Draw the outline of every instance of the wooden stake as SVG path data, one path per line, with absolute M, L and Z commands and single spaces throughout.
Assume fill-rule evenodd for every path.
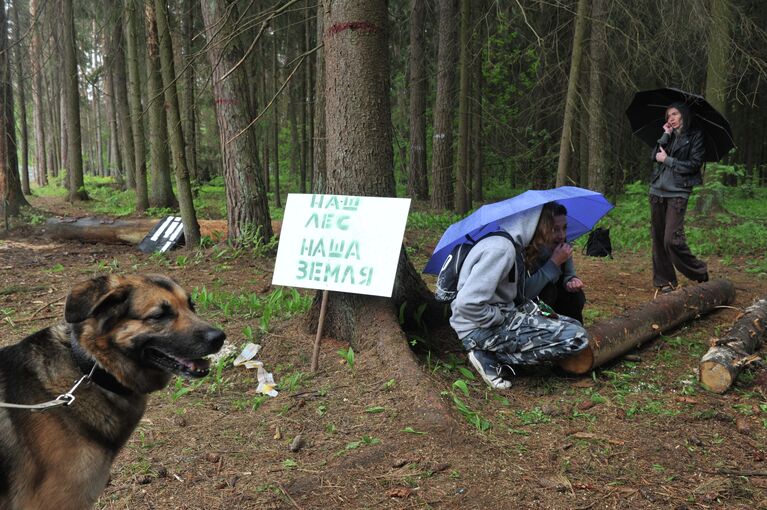
M 321 339 L 323 330 L 327 303 L 329 292 L 328 290 L 323 290 L 321 305 L 316 336 L 314 344 L 311 362 L 311 370 L 314 374 L 318 369 L 318 362 Z

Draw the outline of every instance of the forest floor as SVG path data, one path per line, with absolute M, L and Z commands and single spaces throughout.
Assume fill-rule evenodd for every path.
M 279 396 L 265 400 L 255 393 L 256 375 L 243 367 L 227 367 L 216 381 L 174 399 L 175 385 L 152 396 L 145 416 L 113 466 L 110 481 L 96 507 L 100 509 L 221 509 L 433 508 L 548 509 L 767 508 L 767 372 L 759 368 L 743 373 L 735 388 L 723 395 L 709 394 L 697 385 L 696 369 L 710 339 L 724 333 L 741 310 L 767 291 L 765 276 L 745 273 L 745 260 L 708 260 L 713 278 L 729 278 L 736 286 L 735 308 L 721 308 L 647 344 L 622 359 L 579 378 L 552 367 L 518 372 L 511 390 L 492 391 L 479 379 L 471 381 L 458 369 L 467 365 L 457 342 L 452 353 L 418 354 L 425 373 L 452 413 L 451 433 L 431 433 L 413 427 L 411 389 L 397 384 L 373 354 L 358 351 L 353 368 L 336 351 L 347 346 L 330 338 L 323 340 L 318 374 L 309 371 L 313 335 L 301 317 L 275 324 L 259 339 L 263 348 L 258 357 L 281 385 Z M 212 248 L 179 266 L 176 252 L 169 257 L 145 256 L 132 246 L 91 244 L 50 239 L 42 226 L 16 226 L 7 234 L 0 231 L 0 345 L 6 345 L 62 319 L 64 298 L 72 284 L 106 271 L 167 273 L 188 289 L 201 288 L 236 294 L 269 294 L 273 260 L 242 255 L 235 259 Z M 617 251 L 614 259 L 587 258 L 576 253 L 576 267 L 587 288 L 587 325 L 653 299 L 650 254 Z M 240 348 L 246 341 L 245 328 L 258 329 L 258 318 L 205 309 L 200 314 L 227 332 L 229 342 Z M 88 213 L 54 199 L 32 198 L 35 207 L 55 214 L 84 215 Z M 434 245 L 416 241 L 420 233 L 408 231 L 406 236 L 427 251 Z M 468 382 L 468 396 L 452 385 L 459 378 Z M 299 434 L 303 447 L 290 449 Z

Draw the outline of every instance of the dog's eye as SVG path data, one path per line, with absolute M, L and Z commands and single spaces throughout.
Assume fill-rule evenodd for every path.
M 160 321 L 167 320 L 175 318 L 175 313 L 173 309 L 170 305 L 164 304 L 158 309 L 149 314 L 146 318 L 150 320 Z

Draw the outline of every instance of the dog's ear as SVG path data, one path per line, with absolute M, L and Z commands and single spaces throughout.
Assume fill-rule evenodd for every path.
M 90 317 L 97 316 L 107 310 L 113 309 L 126 301 L 130 293 L 130 287 L 126 285 L 121 285 L 117 278 L 112 276 L 100 276 L 79 284 L 72 289 L 66 300 L 65 307 L 65 320 L 69 323 L 79 323 Z

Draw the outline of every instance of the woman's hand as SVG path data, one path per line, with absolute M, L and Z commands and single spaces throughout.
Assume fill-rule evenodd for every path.
M 570 279 L 565 286 L 565 289 L 569 292 L 576 292 L 583 289 L 584 285 L 582 281 L 577 277 Z
M 567 243 L 560 243 L 554 250 L 550 258 L 558 266 L 559 266 L 568 260 L 572 255 L 573 250 L 571 246 Z
M 667 122 L 662 126 L 662 127 L 665 133 L 670 135 L 673 130 L 672 126 Z
M 656 152 L 655 158 L 657 162 L 663 164 L 667 158 L 667 154 L 663 147 L 659 147 L 659 150 L 657 154 Z

